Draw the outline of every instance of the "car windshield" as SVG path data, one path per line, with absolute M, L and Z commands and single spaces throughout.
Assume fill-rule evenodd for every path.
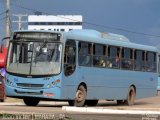
M 47 75 L 56 74 L 60 73 L 61 63 L 61 58 L 62 44 L 58 42 L 37 42 L 39 41 L 33 42 L 28 42 L 14 41 L 10 43 L 9 52 L 7 62 L 7 71 L 13 73 L 28 75 Z

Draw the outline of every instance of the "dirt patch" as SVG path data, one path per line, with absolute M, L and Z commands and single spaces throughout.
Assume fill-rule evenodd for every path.
M 23 100 L 21 99 L 11 98 L 7 97 L 5 100 L 5 102 L 23 102 Z

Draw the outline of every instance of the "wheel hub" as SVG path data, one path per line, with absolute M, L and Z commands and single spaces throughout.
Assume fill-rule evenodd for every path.
M 84 95 L 82 91 L 78 90 L 76 96 L 76 101 L 79 102 L 83 101 L 84 97 Z

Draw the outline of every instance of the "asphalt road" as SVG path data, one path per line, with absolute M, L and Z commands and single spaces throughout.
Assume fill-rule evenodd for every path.
M 120 115 L 114 114 L 97 114 L 74 112 L 64 111 L 62 110 L 62 106 L 68 106 L 68 103 L 66 102 L 41 102 L 38 106 L 34 107 L 31 107 L 24 105 L 24 103 L 20 101 L 16 102 L 8 102 L 8 101 L 4 103 L 0 103 L 0 119 L 3 120 L 12 120 L 10 119 L 19 120 L 26 120 L 29 115 L 32 119 L 33 120 L 42 120 L 40 119 L 53 120 L 160 120 L 160 115 L 150 115 L 146 114 L 140 115 L 130 115 L 124 114 Z M 155 98 L 150 98 L 138 100 L 136 101 L 134 106 L 117 105 L 115 101 L 111 102 L 101 101 L 99 102 L 98 106 L 94 107 L 95 108 L 114 109 L 121 110 L 143 110 L 160 111 L 160 97 L 153 97 Z M 7 112 L 7 116 L 6 114 Z
M 140 115 L 115 115 L 111 114 L 107 115 L 103 114 L 87 114 L 89 113 L 83 114 L 85 113 L 70 112 L 62 111 L 62 104 L 58 105 L 51 105 L 41 104 L 38 106 L 34 107 L 30 107 L 23 105 L 0 105 L 0 112 L 2 115 L 1 119 L 4 120 L 8 119 L 10 120 L 12 119 L 17 120 L 22 119 L 22 120 L 26 118 L 26 116 L 30 115 L 39 116 L 37 117 L 33 117 L 36 118 L 32 120 L 45 119 L 47 119 L 46 120 L 50 118 L 57 120 L 142 120 L 142 116 Z M 4 114 L 4 113 L 11 114 L 10 116 Z M 51 116 L 52 117 L 47 117 L 47 116 Z M 64 104 L 67 105 L 67 104 L 68 103 Z M 15 115 L 17 116 L 12 116 Z M 21 117 L 22 116 L 24 117 Z
M 62 111 L 62 106 L 56 105 L 51 105 L 45 106 L 47 105 L 42 105 L 35 107 L 30 107 L 23 105 L 7 105 L 3 106 L 0 106 L 0 112 L 2 115 L 1 120 L 13 120 L 11 119 L 18 120 L 27 120 L 24 118 L 28 118 L 25 116 L 32 116 L 31 118 L 34 120 L 39 120 L 43 119 L 48 120 L 52 119 L 53 120 L 142 120 L 143 116 L 141 115 L 125 115 L 107 114 L 93 114 L 87 113 L 71 112 Z M 6 115 L 6 113 L 8 114 L 12 114 L 10 115 Z

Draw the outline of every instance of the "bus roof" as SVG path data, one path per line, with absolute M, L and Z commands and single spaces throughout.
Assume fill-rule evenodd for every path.
M 95 30 L 89 29 L 81 29 L 77 30 L 72 30 L 67 32 L 63 32 L 47 30 L 26 30 L 14 31 L 17 32 L 44 32 L 48 33 L 46 32 L 53 33 L 59 33 L 64 34 L 64 36 L 68 39 L 72 39 L 84 41 L 88 42 L 92 42 L 102 44 L 106 44 L 115 46 L 119 46 L 124 47 L 136 49 L 150 51 L 159 52 L 159 50 L 155 47 L 152 46 L 139 44 L 131 42 L 130 41 L 128 38 L 122 35 L 110 33 L 103 33 Z
M 132 48 L 142 50 L 158 52 L 158 49 L 155 47 L 147 45 L 138 44 L 130 42 L 129 39 L 122 35 L 110 33 L 102 33 L 95 30 L 83 29 L 81 30 L 72 30 L 68 32 L 65 33 L 67 38 L 72 39 L 80 40 L 82 41 L 93 42 L 97 43 L 104 44 L 119 46 L 130 48 Z

